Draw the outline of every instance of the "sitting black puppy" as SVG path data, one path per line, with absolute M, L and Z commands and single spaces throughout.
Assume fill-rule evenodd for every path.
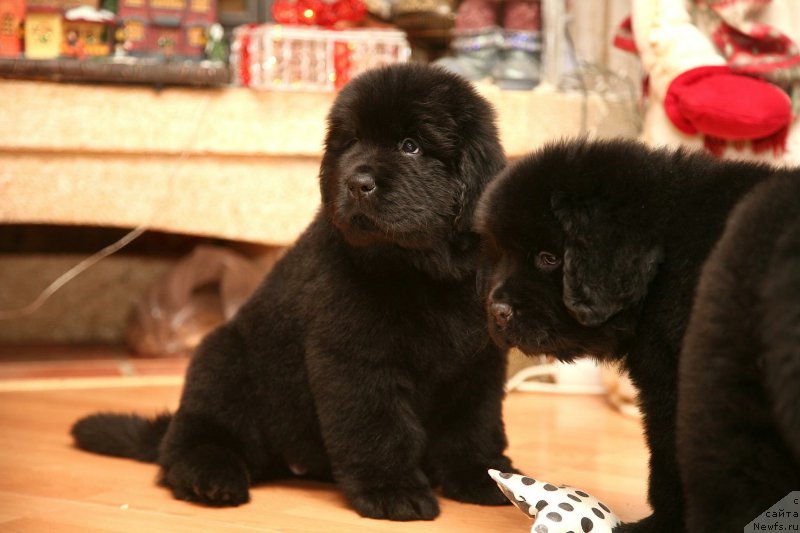
M 748 523 L 800 486 L 800 169 L 789 176 L 767 181 L 748 194 L 734 211 L 721 238 L 703 269 L 681 354 L 677 428 L 678 457 L 687 505 L 688 532 L 742 531 Z
M 548 353 L 566 362 L 587 354 L 602 360 L 621 360 L 640 391 L 647 442 L 651 451 L 649 493 L 653 514 L 639 522 L 618 526 L 617 531 L 679 532 L 684 528 L 683 498 L 676 456 L 675 431 L 678 359 L 700 269 L 723 230 L 726 219 L 736 202 L 761 180 L 790 172 L 756 164 L 716 160 L 702 153 L 651 149 L 630 140 L 595 141 L 578 140 L 551 144 L 513 164 L 489 185 L 480 202 L 477 222 L 493 264 L 487 277 L 491 335 L 503 346 L 516 346 L 528 354 Z
M 398 520 L 433 519 L 440 511 L 432 488 L 440 483 L 445 496 L 465 502 L 505 505 L 506 499 L 486 473 L 488 468 L 511 470 L 501 412 L 506 359 L 486 331 L 486 313 L 475 283 L 480 240 L 472 230 L 474 207 L 487 181 L 506 164 L 490 105 L 463 79 L 438 68 L 409 64 L 378 69 L 357 77 L 340 92 L 330 112 L 320 179 L 323 206 L 311 225 L 232 320 L 207 336 L 193 357 L 177 413 L 150 420 L 135 416 L 97 414 L 78 421 L 72 431 L 78 446 L 96 452 L 159 462 L 162 482 L 179 498 L 214 505 L 237 505 L 248 501 L 250 484 L 293 475 L 334 480 L 362 516 Z

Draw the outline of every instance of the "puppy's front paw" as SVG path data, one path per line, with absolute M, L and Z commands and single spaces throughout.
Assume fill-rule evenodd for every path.
M 510 505 L 510 502 L 499 488 L 493 479 L 488 475 L 486 466 L 463 467 L 443 480 L 442 485 L 443 496 L 461 502 L 485 505 Z M 492 468 L 496 468 L 504 472 L 519 473 L 516 469 L 512 467 L 510 461 L 505 456 L 492 463 Z
M 508 505 L 511 503 L 501 491 L 493 480 L 484 472 L 483 476 L 476 476 L 471 479 L 461 479 L 443 483 L 442 490 L 445 497 L 462 502 L 483 505 Z
M 384 519 L 400 521 L 423 520 L 431 520 L 439 515 L 439 506 L 433 491 L 427 487 L 422 488 L 380 488 L 374 489 L 349 496 L 351 503 L 360 515 L 367 518 Z
M 176 498 L 214 506 L 237 506 L 249 501 L 249 475 L 243 463 L 236 455 L 229 451 L 214 445 L 204 445 L 194 449 L 163 470 L 162 482 L 170 488 Z

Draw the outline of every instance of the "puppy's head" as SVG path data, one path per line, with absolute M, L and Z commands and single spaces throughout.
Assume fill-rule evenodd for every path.
M 463 79 L 438 68 L 414 64 L 401 64 L 369 71 L 356 78 L 343 88 L 331 109 L 320 176 L 322 197 L 326 214 L 351 245 L 394 244 L 405 248 L 425 250 L 451 241 L 455 234 L 471 231 L 475 205 L 486 183 L 505 163 L 494 122 L 494 114 L 489 104 Z
M 586 353 L 608 358 L 618 354 L 634 327 L 637 306 L 643 301 L 662 257 L 660 215 L 647 207 L 657 185 L 654 173 L 656 155 L 639 144 L 626 141 L 590 142 L 579 140 L 550 145 L 509 167 L 486 190 L 478 207 L 477 226 L 484 239 L 489 265 L 484 275 L 490 331 L 498 344 L 518 347 L 528 354 L 547 353 L 566 361 Z

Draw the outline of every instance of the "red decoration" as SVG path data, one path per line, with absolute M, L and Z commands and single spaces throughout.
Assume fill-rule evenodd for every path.
M 337 90 L 344 86 L 350 79 L 351 67 L 351 57 L 349 44 L 345 42 L 336 42 L 334 45 L 334 55 L 335 87 Z
M 704 135 L 707 147 L 714 153 L 720 152 L 719 146 L 728 141 L 752 141 L 754 149 L 774 148 L 778 153 L 783 149 L 789 125 L 792 120 L 791 102 L 787 94 L 774 85 L 766 81 L 736 73 L 729 66 L 709 66 L 696 68 L 685 72 L 673 80 L 668 89 L 664 104 L 666 113 L 674 125 L 684 133 L 693 134 L 699 132 Z
M 217 19 L 217 0 L 193 3 L 189 0 L 172 0 L 168 2 L 152 0 L 119 0 L 118 11 L 118 18 L 123 24 L 126 41 L 124 45 L 125 49 L 135 55 L 141 56 L 199 58 L 205 55 L 204 44 L 200 39 L 196 38 L 197 32 L 203 34 Z
M 256 26 L 256 24 L 249 24 L 237 30 L 237 37 L 240 41 L 239 52 L 240 50 L 240 67 L 239 71 L 240 81 L 245 87 L 250 86 L 251 78 L 251 73 L 250 69 L 251 59 L 250 47 L 251 39 L 251 34 L 250 30 Z
M 638 54 L 638 50 L 634 38 L 632 23 L 632 17 L 628 16 L 619 25 L 613 39 L 613 45 L 617 48 L 621 50 L 635 54 Z
M 362 0 L 276 0 L 272 7 L 272 13 L 276 22 L 284 24 L 307 25 L 315 25 L 325 27 L 331 27 L 341 22 L 358 22 L 363 19 L 366 13 L 366 7 Z
M 251 26 L 241 26 L 235 29 L 231 55 L 231 65 L 236 80 L 242 85 L 258 89 L 284 91 L 333 91 L 339 89 L 355 76 L 367 69 L 408 60 L 410 49 L 405 33 L 397 30 L 378 28 L 326 28 L 295 25 L 264 24 Z
M 0 0 L 0 57 L 16 57 L 20 55 L 22 51 L 22 41 L 20 28 L 25 15 L 26 4 L 24 0 Z

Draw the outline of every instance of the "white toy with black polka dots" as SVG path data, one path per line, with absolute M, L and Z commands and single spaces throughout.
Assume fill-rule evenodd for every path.
M 620 523 L 618 517 L 604 504 L 594 497 L 585 492 L 566 485 L 557 486 L 526 476 L 501 472 L 489 469 L 489 473 L 509 500 L 528 516 L 534 519 L 530 533 L 611 533 L 613 527 Z

